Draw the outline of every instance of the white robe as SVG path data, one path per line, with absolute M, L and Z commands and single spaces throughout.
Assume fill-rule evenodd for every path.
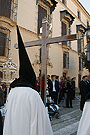
M 84 106 L 82 116 L 80 120 L 78 130 L 77 135 L 90 135 L 90 100 L 88 101 L 86 101 Z
M 7 99 L 6 111 L 4 124 L 3 135 L 53 135 L 53 134 L 50 122 L 48 115 L 48 114 L 44 105 L 42 101 L 42 100 L 37 92 L 31 88 L 27 87 L 16 87 L 12 89 Z

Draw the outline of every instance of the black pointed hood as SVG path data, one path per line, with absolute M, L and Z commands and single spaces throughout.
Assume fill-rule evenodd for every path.
M 12 82 L 10 86 L 13 88 L 16 87 L 25 87 L 23 86 L 28 87 L 36 88 L 35 87 L 36 75 L 35 74 L 30 61 L 24 46 L 24 44 L 21 37 L 18 26 L 17 27 L 17 32 L 18 38 L 18 42 L 19 56 L 19 65 L 20 63 L 19 67 L 20 65 L 19 70 L 19 78 L 17 79 L 13 82 Z

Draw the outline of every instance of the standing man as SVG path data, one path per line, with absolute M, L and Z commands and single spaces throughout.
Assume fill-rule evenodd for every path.
M 76 77 L 73 77 L 71 81 L 73 92 L 72 99 L 76 98 L 75 97 L 75 83 Z
M 60 87 L 59 98 L 58 103 L 62 102 L 61 101 L 64 97 L 64 93 L 65 83 L 62 75 L 60 78 Z
M 90 90 L 90 85 L 89 76 L 87 76 L 86 79 L 87 86 L 88 92 L 89 94 Z
M 88 92 L 87 85 L 87 81 L 86 83 L 87 77 L 88 76 L 84 76 L 83 75 L 82 80 L 79 85 L 81 98 L 80 105 L 80 109 L 83 111 L 84 104 L 85 98 Z
M 7 99 L 6 110 L 4 125 L 3 135 L 53 135 L 53 134 L 48 114 L 42 100 L 39 95 L 34 89 L 35 88 L 36 76 L 33 69 L 28 56 L 25 49 L 18 27 L 17 28 L 18 39 L 19 55 L 20 66 L 19 71 L 19 78 L 12 82 L 10 86 L 11 88 L 11 90 Z
M 58 93 L 59 89 L 59 85 L 57 81 L 56 79 L 55 81 L 55 77 L 57 76 L 53 75 L 51 77 L 51 84 L 50 91 L 52 99 L 54 99 L 54 103 L 57 104 Z

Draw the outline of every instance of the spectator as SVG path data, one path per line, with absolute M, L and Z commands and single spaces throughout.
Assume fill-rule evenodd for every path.
M 40 77 L 38 77 L 36 83 L 36 88 L 37 92 L 40 92 L 40 86 L 41 84 Z
M 50 75 L 48 75 L 47 77 L 48 83 L 48 87 L 49 95 L 51 98 L 51 90 L 52 92 L 51 87 L 51 82 Z
M 67 96 L 66 107 L 69 108 L 69 103 L 70 105 L 70 107 L 73 108 L 72 105 L 72 94 L 73 92 L 71 83 L 70 78 L 71 77 L 67 77 L 67 88 L 66 93 L 67 91 Z
M 59 104 L 64 97 L 64 91 L 65 83 L 63 77 L 61 75 L 60 80 L 60 87 L 59 98 L 58 102 Z
M 66 108 L 66 106 L 67 94 L 66 89 L 67 91 L 67 78 L 65 78 L 64 83 L 65 83 L 64 92 L 64 102 L 63 107 Z
M 57 100 L 58 96 L 59 87 L 58 83 L 55 79 L 55 75 L 52 75 L 51 77 L 52 81 L 51 82 L 50 91 L 52 99 L 54 99 L 54 103 L 57 104 Z
M 83 76 L 82 79 L 82 80 L 79 85 L 81 98 L 80 104 L 80 108 L 83 112 L 83 110 L 85 98 L 88 93 L 87 84 L 86 79 L 87 81 L 87 76 Z
M 75 97 L 75 83 L 76 77 L 73 77 L 71 81 L 73 92 L 72 99 L 76 98 Z
M 88 92 L 89 94 L 90 90 L 90 85 L 89 76 L 87 76 L 86 79 L 87 86 Z
M 2 88 L 4 95 L 4 103 L 6 103 L 7 92 L 7 88 L 5 84 L 2 84 Z

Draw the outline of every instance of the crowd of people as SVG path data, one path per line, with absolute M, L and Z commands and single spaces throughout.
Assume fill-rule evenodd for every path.
M 70 108 L 74 107 L 72 105 L 72 99 L 76 98 L 75 97 L 75 83 L 76 77 L 73 77 L 72 79 L 68 76 L 67 78 L 63 78 L 63 76 L 60 77 L 60 82 L 59 80 L 59 76 L 53 75 L 52 74 L 50 79 L 50 75 L 48 75 L 47 78 L 47 82 L 46 91 L 47 95 L 49 95 L 51 97 L 55 104 L 58 104 L 60 107 L 60 103 L 63 99 L 64 101 L 63 107 L 67 108 L 72 107 Z M 36 84 L 36 89 L 39 93 L 40 91 L 40 78 L 38 78 Z

